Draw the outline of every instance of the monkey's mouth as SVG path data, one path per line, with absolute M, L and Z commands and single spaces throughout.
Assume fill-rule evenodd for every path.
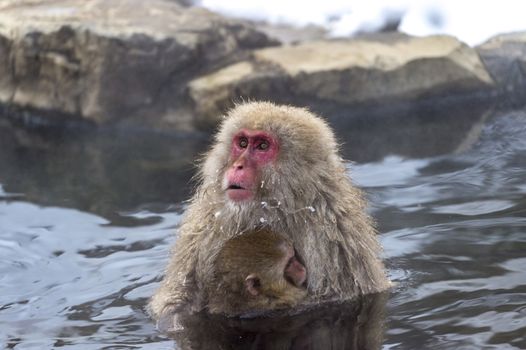
M 251 199 L 253 198 L 253 192 L 249 189 L 242 186 L 241 184 L 237 183 L 232 183 L 227 186 L 226 192 L 228 196 L 231 200 L 235 202 L 239 202 Z
M 242 185 L 236 184 L 230 184 L 227 189 L 228 190 L 244 190 L 246 189 L 241 186 Z

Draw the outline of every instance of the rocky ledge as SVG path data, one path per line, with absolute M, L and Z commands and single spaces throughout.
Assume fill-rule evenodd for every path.
M 476 48 L 472 48 L 449 36 L 412 37 L 400 34 L 379 34 L 351 39 L 306 41 L 284 44 L 258 30 L 250 23 L 226 18 L 201 8 L 180 6 L 175 1 L 151 0 L 147 3 L 139 0 L 92 0 L 86 1 L 64 0 L 0 0 L 0 103 L 3 115 L 14 118 L 29 114 L 49 120 L 87 121 L 96 125 L 129 124 L 176 130 L 208 130 L 216 124 L 223 111 L 237 101 L 252 99 L 264 99 L 309 106 L 342 115 L 351 108 L 386 107 L 407 103 L 418 103 L 447 97 L 488 99 L 504 94 L 518 96 L 517 100 L 523 100 L 526 71 L 526 34 L 501 35 Z
M 227 19 L 201 8 L 185 8 L 172 1 L 154 0 L 91 0 L 87 1 L 65 0 L 46 1 L 26 0 L 0 0 L 0 102 L 10 110 L 32 110 L 36 115 L 62 116 L 85 119 L 99 124 L 111 122 L 128 121 L 157 125 L 169 125 L 177 129 L 193 129 L 194 125 L 183 105 L 187 82 L 195 76 L 207 73 L 211 70 L 240 59 L 250 50 L 276 44 L 266 36 L 241 22 Z

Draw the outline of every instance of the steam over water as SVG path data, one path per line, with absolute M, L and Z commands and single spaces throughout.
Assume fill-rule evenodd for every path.
M 166 349 L 177 348 L 173 340 L 158 333 L 144 311 L 144 306 L 158 284 L 187 199 L 194 185 L 189 182 L 195 156 L 205 148 L 207 139 L 173 137 L 165 135 L 124 135 L 118 132 L 102 134 L 82 133 L 73 137 L 33 133 L 14 128 L 4 123 L 0 129 L 0 348 L 25 349 Z M 351 317 L 340 310 L 296 316 L 277 332 L 255 321 L 246 332 L 234 337 L 226 325 L 206 334 L 207 345 L 228 343 L 231 348 L 269 347 L 276 339 L 287 340 L 290 348 L 326 344 L 320 329 L 336 330 L 328 336 L 332 343 L 349 349 L 354 338 L 366 348 L 403 349 L 522 349 L 526 348 L 526 115 L 523 110 L 494 113 L 466 131 L 464 138 L 446 152 L 431 152 L 427 155 L 396 155 L 396 147 L 346 140 L 345 130 L 336 130 L 344 142 L 342 150 L 346 157 L 361 161 L 348 166 L 352 177 L 367 192 L 385 250 L 384 257 L 395 285 L 382 313 L 375 313 L 375 323 L 385 322 L 384 340 L 378 341 L 378 333 L 349 321 Z M 374 157 L 365 159 L 359 149 L 369 148 Z M 418 150 L 426 147 L 420 138 L 413 147 Z M 368 307 L 361 306 L 349 313 L 363 313 Z

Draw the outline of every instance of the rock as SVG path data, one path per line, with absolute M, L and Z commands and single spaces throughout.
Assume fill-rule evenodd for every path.
M 476 48 L 480 56 L 493 78 L 497 83 L 501 93 L 507 96 L 507 101 L 512 103 L 516 102 L 523 103 L 526 97 L 526 32 L 516 32 L 518 33 L 501 34 L 490 39 Z
M 273 45 L 274 41 L 242 22 L 227 19 L 201 8 L 185 8 L 169 0 L 93 0 L 89 1 L 57 0 L 52 2 L 41 0 L 0 0 L 0 105 L 32 110 L 42 114 L 83 118 L 98 123 L 139 120 L 143 124 L 171 124 L 178 129 L 194 129 L 192 117 L 184 114 L 185 89 L 188 80 L 195 74 L 201 74 L 244 57 L 247 50 Z
M 254 24 L 256 28 L 266 34 L 270 37 L 275 39 L 284 44 L 292 44 L 309 41 L 320 40 L 324 40 L 329 38 L 329 33 L 325 28 L 312 24 L 300 27 L 286 24 L 259 22 L 255 21 Z
M 231 96 L 236 84 L 239 85 L 244 77 L 249 76 L 253 77 L 255 69 L 251 62 L 244 61 L 244 62 L 237 63 L 200 78 L 194 80 L 189 83 L 189 93 L 192 99 L 195 103 L 194 107 L 197 112 L 196 116 L 198 125 L 203 129 L 207 129 L 212 128 L 217 121 L 222 111 L 226 110 L 227 106 L 224 102 L 229 100 Z M 210 124 L 210 118 L 201 118 L 211 113 L 217 114 Z
M 213 124 L 224 109 L 230 107 L 233 101 L 252 98 L 271 99 L 283 102 L 312 105 L 318 103 L 344 106 L 387 104 L 394 102 L 412 102 L 432 97 L 448 96 L 453 94 L 464 95 L 494 89 L 494 83 L 478 56 L 476 51 L 452 37 L 446 36 L 413 37 L 389 34 L 376 34 L 372 37 L 349 40 L 317 41 L 255 50 L 251 58 L 193 80 L 189 84 L 189 93 L 199 112 L 209 118 L 209 123 Z
M 180 6 L 175 0 L 92 0 L 0 0 L 0 109 L 21 120 L 45 121 L 61 125 L 68 121 L 86 120 L 94 124 L 138 125 L 142 127 L 167 127 L 178 130 L 212 129 L 222 114 L 236 102 L 251 99 L 263 99 L 308 106 L 323 112 L 334 111 L 347 115 L 350 107 L 387 106 L 450 96 L 467 96 L 495 89 L 495 84 L 475 50 L 448 36 L 435 36 L 420 38 L 391 33 L 382 33 L 344 40 L 311 40 L 326 35 L 318 31 L 300 37 L 286 29 L 277 36 L 289 43 L 283 46 L 246 22 L 225 18 L 201 8 Z M 489 43 L 479 48 L 495 79 L 517 89 L 523 85 L 523 49 L 507 40 L 503 46 L 515 50 L 514 66 L 517 72 L 508 72 L 505 54 L 494 51 Z

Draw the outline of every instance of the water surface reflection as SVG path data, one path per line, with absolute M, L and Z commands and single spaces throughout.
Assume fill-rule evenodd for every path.
M 371 212 L 377 220 L 391 278 L 397 282 L 385 307 L 383 302 L 371 302 L 333 309 L 326 308 L 286 318 L 266 320 L 220 320 L 200 315 L 180 321 L 187 324 L 182 331 L 172 335 L 182 348 L 216 348 L 220 343 L 226 348 L 336 348 L 435 349 L 526 348 L 526 112 L 496 112 L 483 118 L 473 118 L 475 124 L 483 120 L 476 136 L 459 148 L 461 140 L 445 153 L 431 153 L 414 157 L 403 156 L 388 148 L 371 150 L 375 156 L 349 166 L 352 177 L 366 190 L 371 201 Z M 162 273 L 191 185 L 188 181 L 193 171 L 193 159 L 207 144 L 200 138 L 179 139 L 168 135 L 149 137 L 144 135 L 92 134 L 48 138 L 4 125 L 0 125 L 0 330 L 0 344 L 11 349 L 48 349 L 64 347 L 70 349 L 174 349 L 174 340 L 158 333 L 144 311 L 146 301 L 156 287 Z M 373 146 L 354 142 L 342 147 L 356 148 Z
M 351 303 L 332 305 L 304 312 L 298 315 L 286 316 L 273 315 L 272 317 L 250 319 L 228 318 L 203 314 L 191 315 L 181 315 L 178 320 L 178 328 L 169 334 L 175 339 L 178 348 L 185 349 L 303 349 L 307 348 L 318 349 L 357 349 L 371 350 L 380 348 L 384 337 L 385 303 L 389 293 L 385 293 L 366 297 Z

